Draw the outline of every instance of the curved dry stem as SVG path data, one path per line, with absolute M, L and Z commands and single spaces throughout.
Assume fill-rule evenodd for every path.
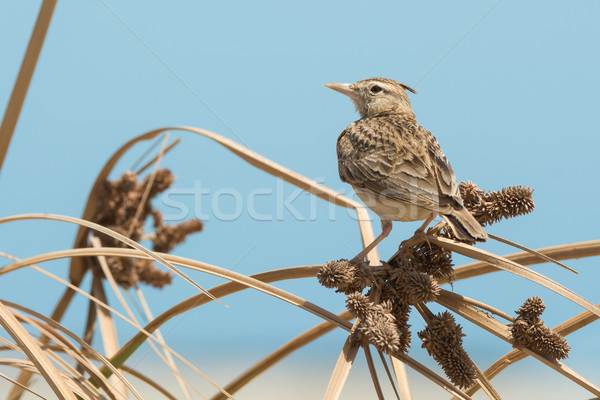
M 557 260 L 565 260 L 583 258 L 596 256 L 600 256 L 600 240 L 589 241 L 566 244 L 538 249 L 535 251 Z M 455 268 L 455 281 L 478 276 L 493 272 L 497 272 L 499 269 L 493 265 L 487 262 L 476 262 Z M 524 266 L 527 265 L 532 265 L 545 263 L 545 261 L 536 256 L 526 252 L 521 252 L 504 256 L 504 258 Z
M 471 246 L 445 238 L 433 236 L 427 236 L 427 240 L 444 248 L 477 260 L 483 261 L 498 268 L 512 273 L 545 287 L 588 310 L 600 316 L 600 308 L 591 302 L 554 281 L 539 273 L 508 259 L 475 247 Z
M 45 400 L 47 400 L 47 398 L 43 397 L 43 396 L 24 385 L 21 384 L 17 381 L 9 377 L 2 373 L 0 373 L 0 378 L 1 378 L 9 382 L 20 389 L 24 391 L 26 391 L 32 394 L 38 398 Z
M 104 365 L 104 368 L 108 368 L 111 372 L 116 374 L 124 382 L 128 384 L 126 379 L 112 366 L 108 360 L 101 355 L 88 344 L 73 333 L 60 324 L 53 320 L 36 311 L 18 304 L 5 300 L 0 300 L 0 303 L 4 305 L 28 314 L 43 322 L 50 327 L 65 334 L 81 346 L 98 361 Z M 47 328 L 40 325 L 36 325 L 41 328 L 47 333 Z M 69 343 L 63 340 L 58 342 L 68 345 Z M 130 387 L 131 390 L 135 393 L 135 388 Z
M 50 24 L 57 0 L 44 0 L 41 5 L 39 13 L 24 56 L 19 71 L 16 81 L 5 111 L 3 119 L 0 125 L 0 169 L 1 169 L 25 99 L 48 29 Z
M 494 235 L 488 233 L 489 238 L 493 239 L 500 242 L 508 245 L 536 256 L 548 262 L 553 263 L 564 269 L 573 273 L 578 274 L 577 271 L 544 254 L 517 243 L 501 237 Z
M 155 252 L 148 250 L 143 246 L 129 238 L 115 231 L 98 224 L 78 218 L 54 214 L 41 214 L 34 213 L 30 214 L 26 214 L 0 218 L 0 224 L 16 221 L 34 219 L 59 221 L 71 223 L 91 229 L 103 233 L 136 249 L 147 255 L 152 259 L 158 262 L 166 267 L 202 292 L 210 296 L 207 291 L 160 256 Z M 224 305 L 220 300 L 214 299 L 216 301 Z
M 347 379 L 351 368 L 360 348 L 360 343 L 352 342 L 350 336 L 348 336 L 341 351 L 331 376 L 324 396 L 324 400 L 338 400 Z
M 42 375 L 58 399 L 73 400 L 77 398 L 64 382 L 60 373 L 48 358 L 37 342 L 29 334 L 25 329 L 18 321 L 13 314 L 4 303 L 0 303 L 0 324 L 16 342 Z

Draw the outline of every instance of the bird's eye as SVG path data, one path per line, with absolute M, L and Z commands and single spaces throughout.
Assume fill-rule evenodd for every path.
M 380 86 L 374 85 L 376 86 L 371 87 L 370 91 L 374 94 L 381 92 L 383 90 Z

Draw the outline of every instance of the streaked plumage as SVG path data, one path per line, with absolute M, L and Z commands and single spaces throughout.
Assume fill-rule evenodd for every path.
M 455 175 L 437 140 L 431 133 L 419 125 L 412 110 L 405 90 L 414 91 L 407 86 L 389 79 L 371 78 L 352 84 L 328 84 L 327 86 L 351 97 L 362 118 L 349 125 L 340 135 L 337 142 L 338 167 L 341 180 L 350 184 L 364 203 L 381 217 L 383 223 L 390 221 L 403 221 L 430 220 L 438 214 L 445 218 L 460 239 L 485 241 L 487 235 L 481 226 L 463 205 Z

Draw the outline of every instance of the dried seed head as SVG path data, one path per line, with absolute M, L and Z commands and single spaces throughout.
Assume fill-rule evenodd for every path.
M 523 319 L 533 322 L 537 321 L 545 309 L 546 307 L 542 299 L 538 296 L 534 296 L 526 300 L 520 308 L 516 312 L 517 315 Z
M 421 303 L 426 303 L 435 300 L 439 294 L 440 289 L 436 281 L 428 275 L 424 273 L 410 270 L 406 270 L 402 276 L 402 278 L 398 283 L 397 289 L 402 300 L 408 304 L 413 305 Z
M 445 311 L 432 317 L 424 330 L 418 333 L 423 342 L 422 346 L 440 365 L 450 380 L 456 385 L 462 388 L 468 387 L 473 383 L 476 376 L 476 371 L 471 359 L 467 354 L 462 345 L 464 335 L 462 332 L 462 327 L 455 322 L 454 318 L 449 312 Z
M 465 207 L 470 211 L 481 224 L 488 225 L 499 221 L 504 218 L 508 218 L 529 213 L 534 209 L 535 205 L 532 198 L 533 189 L 523 186 L 513 186 L 501 189 L 500 191 L 488 192 L 484 192 L 471 182 L 461 182 L 459 187 Z
M 542 299 L 537 296 L 527 299 L 524 303 L 516 312 L 517 317 L 513 323 L 508 324 L 512 334 L 512 341 L 515 346 L 522 346 L 541 353 L 555 359 L 562 359 L 567 358 L 571 348 L 563 336 L 553 331 L 543 323 L 540 317 L 545 308 Z
M 476 372 L 474 364 L 466 352 L 462 347 L 452 349 L 444 354 L 444 361 L 440 362 L 440 364 L 448 377 L 455 385 L 462 389 L 469 387 L 474 383 L 476 376 Z
M 355 268 L 348 260 L 342 259 L 337 261 L 330 261 L 321 267 L 317 275 L 318 280 L 320 284 L 328 288 L 336 288 L 343 291 L 344 289 L 348 288 L 354 276 L 354 270 Z
M 153 245 L 154 250 L 168 252 L 177 244 L 183 241 L 188 234 L 199 231 L 202 227 L 202 223 L 197 220 L 187 221 L 175 226 L 164 226 L 161 212 L 153 208 L 149 200 L 166 189 L 173 183 L 174 177 L 168 169 L 161 169 L 156 172 L 146 200 L 143 204 L 144 194 L 150 181 L 151 174 L 140 183 L 136 174 L 130 171 L 126 172 L 118 179 L 114 181 L 106 181 L 101 185 L 98 195 L 96 214 L 92 219 L 96 223 L 110 228 L 136 241 L 140 240 L 144 234 L 144 227 L 147 217 L 152 216 L 156 233 Z M 170 272 L 162 271 L 155 266 L 154 261 L 119 257 L 108 257 L 107 261 L 113 275 L 118 283 L 125 288 L 135 286 L 140 282 L 148 284 L 159 288 L 171 283 L 172 279 Z M 123 243 L 107 235 L 98 235 L 104 247 L 127 247 Z M 87 263 L 93 268 L 98 267 L 93 260 Z
M 419 272 L 413 272 L 406 275 L 405 285 L 411 301 L 408 301 L 409 304 L 426 303 L 435 300 L 439 294 L 440 289 L 436 281 L 427 274 Z
M 354 316 L 359 318 L 364 319 L 371 313 L 375 312 L 375 305 L 365 296 L 359 292 L 355 292 L 348 295 L 346 300 L 346 304 L 347 308 Z
M 400 347 L 400 337 L 393 318 L 390 314 L 376 313 L 369 314 L 365 320 L 364 334 L 366 339 L 378 349 L 384 353 L 391 354 L 397 351 Z
M 368 266 L 363 262 L 361 263 L 351 262 L 345 259 L 341 259 L 337 261 L 329 261 L 321 267 L 317 275 L 320 284 L 328 288 L 335 288 L 339 291 L 348 294 L 356 291 L 360 292 L 371 283 L 368 272 Z
M 411 340 L 410 324 L 408 323 L 410 314 L 410 306 L 399 299 L 393 302 L 391 314 L 394 316 L 396 327 L 398 331 L 399 337 L 399 350 L 403 352 L 403 353 L 407 353 L 410 346 Z
M 484 191 L 480 189 L 477 185 L 470 181 L 465 182 L 461 182 L 459 186 L 461 196 L 465 205 L 468 209 L 472 209 L 468 206 L 471 206 L 480 202 L 484 193 Z
M 156 229 L 153 241 L 153 250 L 161 252 L 169 252 L 178 244 L 184 241 L 188 235 L 203 230 L 203 223 L 197 219 L 193 219 L 191 220 L 185 221 L 177 225 L 165 225 L 167 226 L 159 225 Z

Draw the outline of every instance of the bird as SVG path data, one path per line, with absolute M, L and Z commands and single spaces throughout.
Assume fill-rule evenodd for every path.
M 361 80 L 355 83 L 329 83 L 324 86 L 348 96 L 353 102 L 361 118 L 347 126 L 339 136 L 337 142 L 338 171 L 341 180 L 350 184 L 363 203 L 380 217 L 383 232 L 352 260 L 362 260 L 378 244 L 389 235 L 392 229 L 392 221 L 425 221 L 415 232 L 415 236 L 425 236 L 425 228 L 439 215 L 446 221 L 457 238 L 470 242 L 485 241 L 488 237 L 482 226 L 464 206 L 455 174 L 434 135 L 418 124 L 406 91 L 417 93 L 411 87 L 391 79 L 377 77 Z

